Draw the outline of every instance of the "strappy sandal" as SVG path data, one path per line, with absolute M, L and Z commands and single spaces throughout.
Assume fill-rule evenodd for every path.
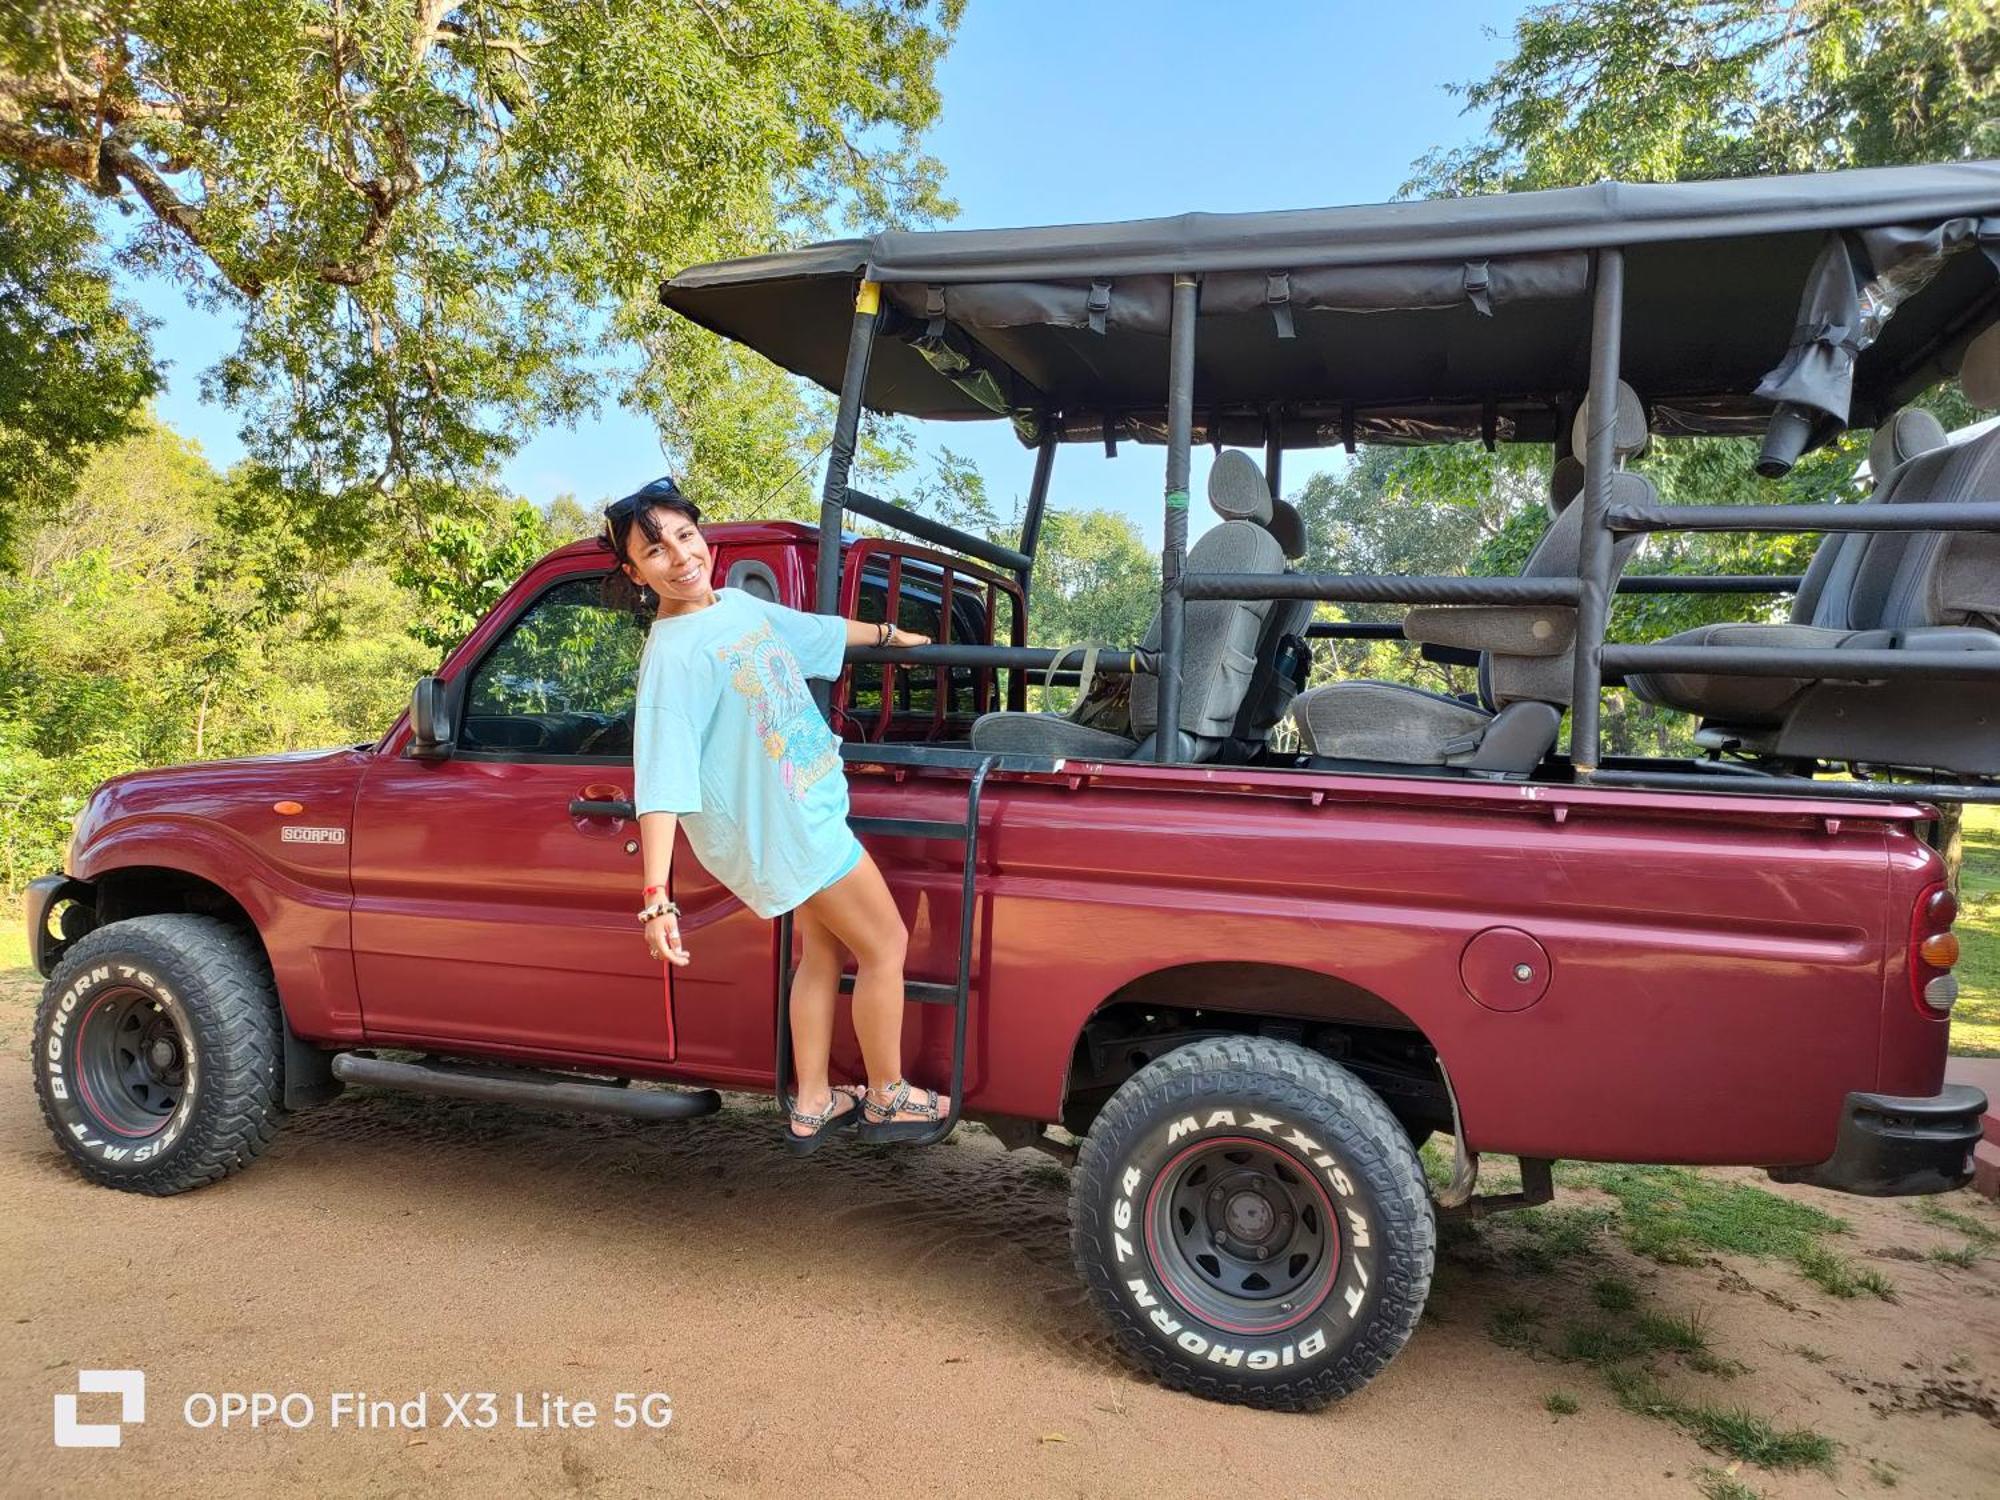
M 941 1117 L 941 1095 L 927 1088 L 920 1090 L 926 1096 L 922 1104 L 910 1101 L 911 1087 L 906 1079 L 898 1079 L 886 1104 L 876 1102 L 872 1091 L 864 1093 L 861 1105 L 863 1117 L 857 1131 L 858 1140 L 871 1143 L 890 1143 L 922 1138 L 932 1133 Z M 895 1121 L 893 1116 L 906 1111 L 920 1118 Z
M 860 1119 L 866 1100 L 865 1092 L 850 1085 L 834 1085 L 826 1109 L 817 1113 L 802 1111 L 795 1104 L 788 1107 L 787 1145 L 795 1155 L 808 1155 L 819 1148 L 834 1132 L 855 1126 Z M 802 1135 L 790 1127 L 794 1123 L 811 1128 L 810 1134 Z M 839 1102 L 843 1097 L 853 1102 L 845 1110 L 839 1109 Z

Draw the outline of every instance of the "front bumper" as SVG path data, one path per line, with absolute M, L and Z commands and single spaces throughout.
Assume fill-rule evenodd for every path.
M 1981 1137 L 1981 1119 L 1988 1105 L 1984 1091 L 1968 1085 L 1948 1083 L 1936 1097 L 1901 1097 L 1855 1091 L 1846 1096 L 1834 1154 L 1817 1165 L 1769 1168 L 1769 1175 L 1776 1181 L 1806 1183 L 1858 1195 L 1893 1196 L 1947 1192 L 1963 1186 L 1973 1177 L 1973 1153 Z
M 61 899 L 85 899 L 90 888 L 59 871 L 29 881 L 24 900 L 27 945 L 31 962 L 46 979 L 70 940 L 50 932 L 47 919 L 50 909 Z

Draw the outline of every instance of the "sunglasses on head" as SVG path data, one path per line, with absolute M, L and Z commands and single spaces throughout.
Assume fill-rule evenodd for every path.
M 649 483 L 638 490 L 612 502 L 606 507 L 603 531 L 606 541 L 615 541 L 614 524 L 636 516 L 647 506 L 667 501 L 685 501 L 674 479 L 664 476 Z

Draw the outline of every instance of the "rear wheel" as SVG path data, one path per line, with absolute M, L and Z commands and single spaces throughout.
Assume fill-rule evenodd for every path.
M 282 1115 L 282 1021 L 267 962 L 253 941 L 217 918 L 188 914 L 157 914 L 124 920 L 89 932 L 67 949 L 50 976 L 36 1018 L 33 1057 L 37 1095 L 56 1140 L 88 1178 L 108 1186 L 161 1196 L 216 1181 L 248 1164 L 273 1140 Z
M 1177 1049 L 1138 1072 L 1110 1100 L 1083 1142 L 1071 1191 L 1072 1246 L 1080 1271 L 1123 1348 L 1170 1386 L 1219 1400 L 1299 1411 L 1321 1406 L 1366 1384 L 1406 1342 L 1422 1311 L 1435 1259 L 1435 1224 L 1422 1172 L 1405 1132 L 1376 1095 L 1343 1068 L 1297 1045 L 1254 1038 L 1215 1038 Z

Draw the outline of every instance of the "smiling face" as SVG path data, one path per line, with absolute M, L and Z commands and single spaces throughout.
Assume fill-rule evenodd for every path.
M 696 524 L 684 512 L 658 505 L 651 507 L 627 532 L 625 572 L 635 583 L 651 588 L 661 601 L 661 614 L 678 614 L 710 603 L 712 561 L 707 544 Z M 658 534 L 657 539 L 648 535 L 648 521 Z

